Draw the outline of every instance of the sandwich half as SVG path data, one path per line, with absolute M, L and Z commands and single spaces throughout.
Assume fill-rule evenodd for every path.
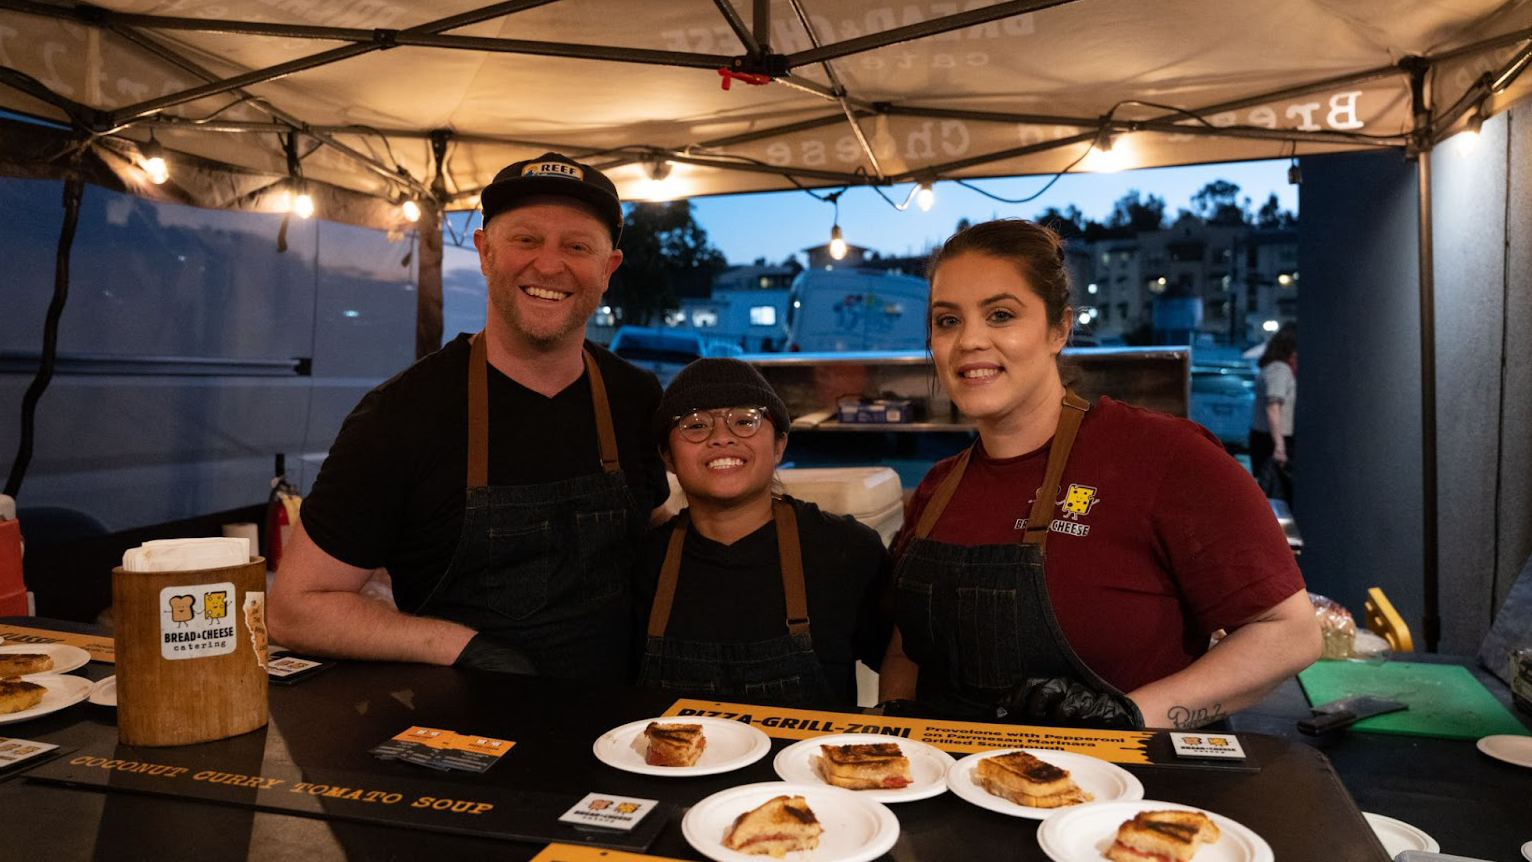
M 51 655 L 39 653 L 0 653 L 0 677 L 5 677 L 31 674 L 45 672 L 53 669 L 54 665 Z
M 43 699 L 46 690 L 44 686 L 14 678 L 0 679 L 0 714 L 16 713 L 37 706 Z
M 1057 808 L 1092 801 L 1093 795 L 1080 789 L 1071 778 L 1068 771 L 1048 763 L 1028 753 L 1019 751 L 981 759 L 977 763 L 975 770 L 976 781 L 988 792 L 1024 806 L 1043 808 Z
M 820 762 L 826 781 L 835 786 L 850 789 L 894 789 L 906 787 L 913 782 L 909 761 L 896 743 L 874 743 L 873 744 L 821 745 L 823 755 Z
M 1220 831 L 1207 815 L 1199 811 L 1169 810 L 1142 812 L 1120 825 L 1114 842 L 1104 856 L 1114 862 L 1189 862 L 1203 843 L 1214 843 L 1220 838 Z
M 724 846 L 742 853 L 780 858 L 789 852 L 811 850 L 817 847 L 823 828 L 803 797 L 782 795 L 774 797 L 757 807 L 738 816 L 730 827 L 723 840 Z
M 650 765 L 680 767 L 687 767 L 695 764 L 705 748 L 706 740 L 700 724 L 659 723 L 651 722 L 644 731 L 648 741 L 645 762 Z

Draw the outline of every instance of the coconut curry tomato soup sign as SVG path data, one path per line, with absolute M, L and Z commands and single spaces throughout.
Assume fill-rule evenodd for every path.
M 736 720 L 759 728 L 770 737 L 800 740 L 829 734 L 870 733 L 917 740 L 950 752 L 968 753 L 1003 748 L 1025 748 L 1063 750 L 1085 754 L 1115 763 L 1150 764 L 1148 744 L 1155 732 L 1100 730 L 899 718 L 848 713 L 825 712 L 686 699 L 680 699 L 666 711 L 665 716 L 710 716 Z
M 27 773 L 28 779 L 115 791 L 188 798 L 329 820 L 345 820 L 535 843 L 564 842 L 635 851 L 647 850 L 673 813 L 673 806 L 661 802 L 662 815 L 642 819 L 631 831 L 581 829 L 558 821 L 559 816 L 580 800 L 583 792 L 548 792 L 510 787 L 483 780 L 438 781 L 412 765 L 367 772 L 295 768 L 289 764 L 268 762 L 253 765 L 230 747 L 226 765 L 204 747 L 141 748 L 122 746 L 102 751 L 81 750 L 40 765 Z
M 6 644 L 66 644 L 85 649 L 91 660 L 112 663 L 115 659 L 113 638 L 109 636 L 86 635 L 0 623 L 0 636 Z

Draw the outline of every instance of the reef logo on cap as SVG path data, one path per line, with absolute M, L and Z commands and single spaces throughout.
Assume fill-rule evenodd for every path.
M 576 165 L 560 161 L 542 161 L 528 163 L 521 171 L 521 177 L 556 177 L 580 181 L 584 181 L 584 170 Z

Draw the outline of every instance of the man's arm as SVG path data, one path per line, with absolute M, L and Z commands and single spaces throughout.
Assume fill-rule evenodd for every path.
M 919 666 L 907 657 L 902 648 L 902 637 L 899 630 L 895 627 L 879 670 L 879 700 L 913 700 L 916 695 L 916 686 L 919 670 Z
M 270 639 L 298 652 L 337 657 L 420 662 L 451 666 L 476 632 L 456 622 L 408 615 L 360 593 L 371 574 L 371 570 L 348 565 L 328 554 L 308 537 L 299 516 L 272 586 L 267 614 Z
M 1247 621 L 1186 668 L 1129 693 L 1129 697 L 1140 707 L 1146 727 L 1197 728 L 1257 703 L 1280 682 L 1318 660 L 1323 642 L 1307 591 L 1301 590 Z

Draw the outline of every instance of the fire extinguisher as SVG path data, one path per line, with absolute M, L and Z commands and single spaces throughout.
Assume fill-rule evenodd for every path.
M 276 458 L 276 468 L 267 508 L 266 527 L 266 554 L 268 570 L 274 572 L 278 570 L 284 547 L 289 543 L 292 527 L 298 523 L 301 498 L 294 487 L 286 481 L 284 455 L 278 454 Z

